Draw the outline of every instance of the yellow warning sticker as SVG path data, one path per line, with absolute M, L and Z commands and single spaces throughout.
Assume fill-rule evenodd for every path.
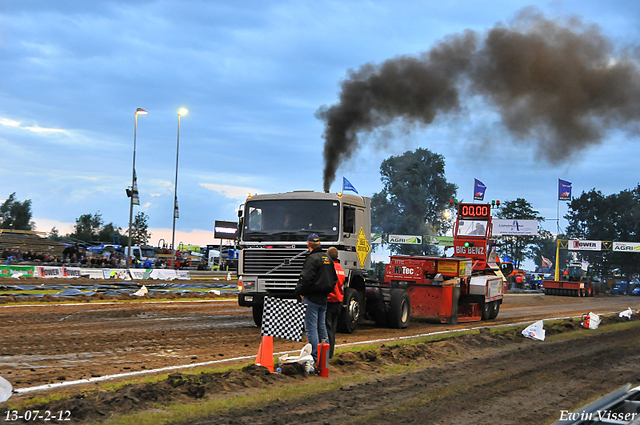
M 364 268 L 364 266 L 367 256 L 371 250 L 371 247 L 365 235 L 362 227 L 361 226 L 358 236 L 356 246 L 356 250 L 361 268 Z

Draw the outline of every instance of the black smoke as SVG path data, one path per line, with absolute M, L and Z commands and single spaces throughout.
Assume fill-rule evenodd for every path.
M 524 9 L 507 25 L 497 25 L 483 35 L 469 30 L 446 38 L 428 51 L 416 56 L 402 56 L 388 60 L 379 65 L 367 64 L 356 71 L 350 70 L 342 86 L 339 103 L 330 107 L 321 107 L 315 115 L 326 122 L 324 134 L 324 189 L 329 191 L 339 165 L 358 149 L 358 133 L 371 131 L 399 119 L 406 123 L 430 124 L 439 114 L 458 112 L 469 95 L 480 95 L 500 113 L 503 124 L 517 140 L 530 141 L 535 144 L 538 155 L 553 163 L 564 161 L 583 148 L 600 143 L 605 133 L 614 128 L 624 128 L 637 135 L 640 115 L 640 74 L 637 61 L 630 55 L 631 49 L 617 51 L 596 25 L 588 25 L 575 18 L 564 21 L 548 19 L 535 9 Z

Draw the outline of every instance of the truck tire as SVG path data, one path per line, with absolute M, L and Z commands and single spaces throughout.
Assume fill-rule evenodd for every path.
M 408 293 L 405 289 L 392 289 L 391 293 L 388 317 L 388 323 L 391 328 L 402 329 L 407 328 L 410 318 L 410 298 Z
M 344 307 L 341 311 L 338 323 L 338 331 L 342 333 L 353 333 L 356 331 L 361 314 L 361 304 L 360 295 L 356 289 L 346 287 L 344 291 Z
M 500 303 L 498 301 L 494 301 L 490 303 L 489 311 L 490 310 L 489 320 L 491 320 L 495 319 L 498 315 L 500 307 Z
M 252 308 L 253 319 L 256 326 L 260 328 L 262 324 L 262 322 L 264 307 L 263 305 L 253 305 Z

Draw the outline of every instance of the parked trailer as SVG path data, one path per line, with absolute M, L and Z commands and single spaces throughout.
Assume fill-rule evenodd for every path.
M 595 292 L 592 285 L 592 282 L 574 281 L 563 281 L 543 280 L 543 286 L 545 295 L 573 296 L 576 297 L 593 297 Z
M 543 280 L 543 286 L 545 295 L 572 296 L 577 297 L 593 297 L 595 293 L 594 284 L 586 272 L 582 267 L 582 263 L 577 261 L 568 264 L 566 280 L 562 280 L 558 281 L 554 280 Z

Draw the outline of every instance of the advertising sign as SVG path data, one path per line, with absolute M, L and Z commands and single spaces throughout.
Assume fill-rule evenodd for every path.
M 492 235 L 509 235 L 520 236 L 524 235 L 529 236 L 538 236 L 538 220 L 504 219 L 495 219 L 491 221 L 493 226 Z
M 613 242 L 613 251 L 622 252 L 631 252 L 640 253 L 640 243 L 620 242 Z
M 436 245 L 441 246 L 450 247 L 454 246 L 454 238 L 450 236 L 425 236 L 424 241 L 424 242 L 429 244 L 432 245 Z
M 238 226 L 236 222 L 226 221 L 222 221 L 216 220 L 214 226 L 214 238 L 219 239 L 236 239 L 238 234 Z
M 568 247 L 569 250 L 581 250 L 602 251 L 602 241 L 574 240 L 569 240 Z
M 396 244 L 422 244 L 422 236 L 406 235 L 388 235 L 388 243 L 391 244 L 395 243 Z

